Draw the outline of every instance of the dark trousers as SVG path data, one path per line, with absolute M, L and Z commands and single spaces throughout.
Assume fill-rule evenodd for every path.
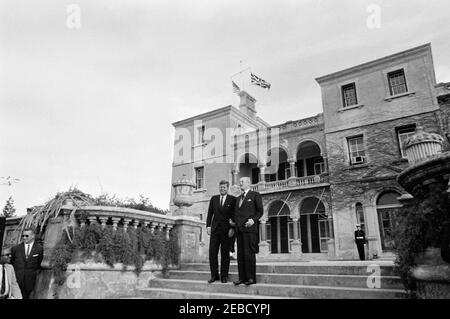
M 249 232 L 240 232 L 238 231 L 236 235 L 237 245 L 237 258 L 238 266 L 239 280 L 246 281 L 253 279 L 256 283 L 256 255 L 258 242 L 257 238 L 258 234 Z
M 360 260 L 365 260 L 365 254 L 364 247 L 364 243 L 356 243 L 357 247 Z
M 234 253 L 235 251 L 235 245 L 236 237 L 237 236 L 233 235 L 234 236 L 229 239 L 230 245 L 230 252 Z
M 219 278 L 218 263 L 218 253 L 220 248 L 221 261 L 220 270 L 220 278 L 228 277 L 229 268 L 230 260 L 229 250 L 230 246 L 227 227 L 217 227 L 211 234 L 210 238 L 209 255 L 209 259 L 211 274 L 211 278 Z

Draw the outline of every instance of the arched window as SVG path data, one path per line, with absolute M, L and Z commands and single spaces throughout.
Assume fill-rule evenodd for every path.
M 361 225 L 361 229 L 365 232 L 366 231 L 365 226 L 365 218 L 364 213 L 363 206 L 361 203 L 357 203 L 355 206 L 356 216 L 357 224 L 359 224 Z
M 400 195 L 399 193 L 392 191 L 388 191 L 383 193 L 378 197 L 377 202 L 377 211 L 378 217 L 379 227 L 382 249 L 386 251 L 390 251 L 394 249 L 393 228 L 394 228 L 396 211 L 402 206 L 397 199 Z

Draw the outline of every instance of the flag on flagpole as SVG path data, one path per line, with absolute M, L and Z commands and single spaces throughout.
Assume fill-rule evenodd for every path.
M 266 88 L 270 90 L 271 84 L 267 82 L 261 78 L 257 76 L 252 73 L 251 74 L 251 82 L 252 84 L 260 86 L 262 88 Z
M 233 81 L 232 80 L 233 93 L 239 94 L 240 93 L 240 89 L 238 85 Z

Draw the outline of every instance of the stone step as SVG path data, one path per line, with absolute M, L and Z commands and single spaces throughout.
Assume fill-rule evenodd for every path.
M 255 285 L 247 286 L 243 285 L 237 286 L 230 282 L 225 284 L 218 282 L 210 284 L 204 281 L 181 279 L 155 279 L 150 281 L 150 288 L 161 289 L 171 289 L 198 292 L 205 294 L 213 293 L 224 294 L 241 294 L 252 295 L 261 298 L 264 296 L 274 296 L 286 298 L 331 299 L 341 299 L 345 298 L 358 299 L 368 298 L 369 299 L 385 299 L 406 298 L 406 291 L 398 289 L 378 289 L 346 287 L 317 286 L 299 285 L 266 284 L 258 283 Z
M 302 285 L 325 286 L 352 287 L 368 288 L 367 283 L 368 275 L 346 275 L 324 274 L 299 274 L 257 273 L 257 277 L 256 279 L 258 283 L 290 285 Z M 209 271 L 196 271 L 172 270 L 169 274 L 170 279 L 185 279 L 202 281 L 207 282 L 211 277 Z M 380 288 L 393 289 L 403 289 L 403 285 L 400 278 L 396 276 L 382 276 L 380 279 Z M 238 280 L 238 272 L 229 272 L 229 282 Z
M 352 275 L 370 275 L 374 270 L 368 271 L 370 265 L 376 265 L 378 264 L 363 263 L 365 264 L 358 265 L 354 263 L 345 265 L 334 264 L 330 265 L 326 264 L 304 263 L 300 264 L 280 263 L 269 263 L 267 264 L 257 264 L 256 269 L 256 273 L 272 273 L 295 274 L 319 274 Z M 181 265 L 179 270 L 192 271 L 211 271 L 208 263 L 187 263 Z M 380 276 L 397 276 L 394 265 L 378 265 L 380 268 Z M 237 264 L 234 262 L 230 264 L 230 272 L 237 272 Z
M 197 291 L 177 289 L 157 288 L 143 288 L 138 290 L 137 297 L 132 299 L 295 299 L 291 298 L 272 296 L 252 295 L 246 294 L 224 293 L 211 292 Z

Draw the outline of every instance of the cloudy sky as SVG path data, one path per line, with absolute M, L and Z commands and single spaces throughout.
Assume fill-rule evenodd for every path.
M 9 196 L 13 196 L 19 214 L 23 214 L 26 207 L 41 204 L 58 192 L 76 186 L 85 192 L 95 195 L 105 192 L 122 197 L 148 196 L 155 205 L 165 209 L 169 204 L 173 134 L 172 122 L 226 105 L 239 105 L 238 97 L 232 93 L 230 76 L 246 67 L 272 84 L 271 91 L 249 86 L 248 77 L 235 79 L 256 97 L 258 115 L 273 125 L 317 114 L 322 111 L 320 89 L 314 78 L 422 44 L 431 42 L 438 83 L 450 81 L 450 29 L 448 25 L 449 0 L 408 1 L 354 0 L 280 0 L 276 1 L 148 0 L 71 0 L 1 0 L 0 5 L 0 177 L 10 176 L 21 180 L 11 186 L 0 185 L 0 210 Z M 374 14 L 371 3 L 380 7 L 380 28 L 369 28 L 366 20 Z M 80 8 L 81 28 L 69 28 L 67 22 L 73 22 L 71 4 Z

